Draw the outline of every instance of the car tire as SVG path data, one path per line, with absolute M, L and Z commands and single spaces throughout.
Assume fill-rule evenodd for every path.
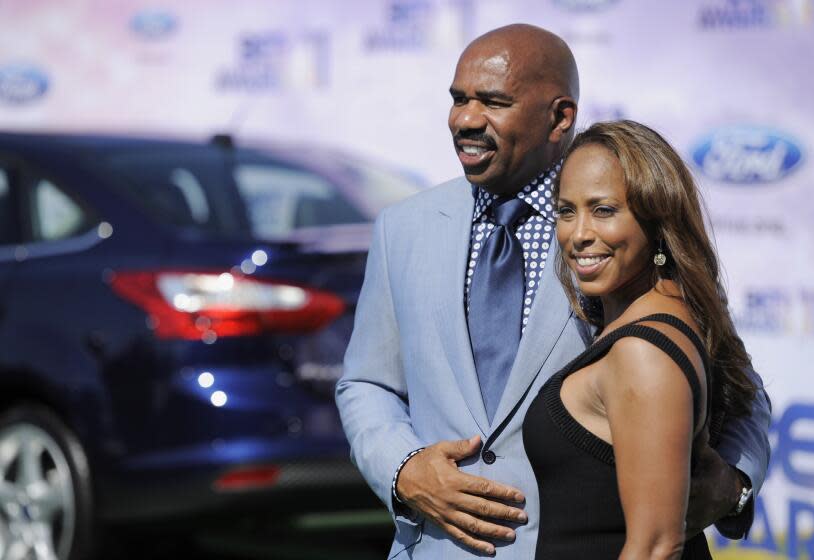
M 43 557 L 42 551 L 50 549 L 54 558 L 61 560 L 85 560 L 91 556 L 94 524 L 90 472 L 86 455 L 78 438 L 55 413 L 46 407 L 36 404 L 25 404 L 9 409 L 0 416 L 0 558 L 13 557 L 18 558 Z M 34 553 L 34 546 L 42 547 L 39 554 Z

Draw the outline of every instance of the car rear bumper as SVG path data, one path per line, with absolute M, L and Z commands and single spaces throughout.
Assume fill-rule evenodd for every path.
M 255 514 L 289 516 L 304 512 L 380 508 L 379 503 L 348 458 L 329 458 L 236 464 L 208 469 L 176 469 L 153 472 L 141 471 L 109 484 L 100 493 L 100 511 L 102 520 L 109 523 L 172 521 L 179 521 L 217 514 Z M 233 473 L 240 475 L 247 472 L 277 473 L 258 481 L 256 476 L 253 482 L 225 487 L 220 482 Z

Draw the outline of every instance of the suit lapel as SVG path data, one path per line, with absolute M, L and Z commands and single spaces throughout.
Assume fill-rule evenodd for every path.
M 527 326 L 522 336 L 516 357 L 505 389 L 493 420 L 493 426 L 498 426 L 511 411 L 536 377 L 561 334 L 571 314 L 570 306 L 555 272 L 558 249 L 556 242 L 550 248 L 542 279 L 532 305 Z
M 437 313 L 438 330 L 443 348 L 467 406 L 474 420 L 484 435 L 488 433 L 489 423 L 482 397 L 473 358 L 464 308 L 464 298 L 463 291 L 469 253 L 469 245 L 474 201 L 468 184 L 462 181 L 458 190 L 454 195 L 452 203 L 440 210 L 437 217 L 441 222 L 439 240 L 439 266 L 447 272 L 443 276 Z
M 440 222 L 438 240 L 439 267 L 445 271 L 436 308 L 439 337 L 447 358 L 471 415 L 483 434 L 488 435 L 491 430 L 480 390 L 480 386 L 473 358 L 464 308 L 463 288 L 469 254 L 469 246 L 474 201 L 468 184 L 462 181 L 454 192 L 450 204 L 440 209 L 437 218 Z M 570 306 L 555 272 L 558 247 L 555 241 L 552 246 L 519 348 L 505 389 L 491 426 L 498 426 L 509 413 L 536 377 L 563 331 L 571 314 Z

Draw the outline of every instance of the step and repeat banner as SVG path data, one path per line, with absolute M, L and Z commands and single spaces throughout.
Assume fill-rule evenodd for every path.
M 103 131 L 200 138 L 227 132 L 237 137 L 324 146 L 387 163 L 437 183 L 460 173 L 446 126 L 450 84 L 457 57 L 470 39 L 492 28 L 517 21 L 544 26 L 565 38 L 575 52 L 581 75 L 580 128 L 598 120 L 632 117 L 662 131 L 691 166 L 702 187 L 727 279 L 733 314 L 773 401 L 772 465 L 757 506 L 755 526 L 748 540 L 736 544 L 711 534 L 717 558 L 769 559 L 814 558 L 814 387 L 809 369 L 814 362 L 814 201 L 814 0 L 311 0 L 172 0 L 143 2 L 126 0 L 0 0 L 0 130 Z

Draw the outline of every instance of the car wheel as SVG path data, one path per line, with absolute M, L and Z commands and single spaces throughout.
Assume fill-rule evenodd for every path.
M 0 558 L 27 560 L 79 560 L 88 556 L 92 540 L 92 507 L 90 477 L 86 456 L 78 439 L 54 413 L 38 404 L 13 408 L 0 416 Z

